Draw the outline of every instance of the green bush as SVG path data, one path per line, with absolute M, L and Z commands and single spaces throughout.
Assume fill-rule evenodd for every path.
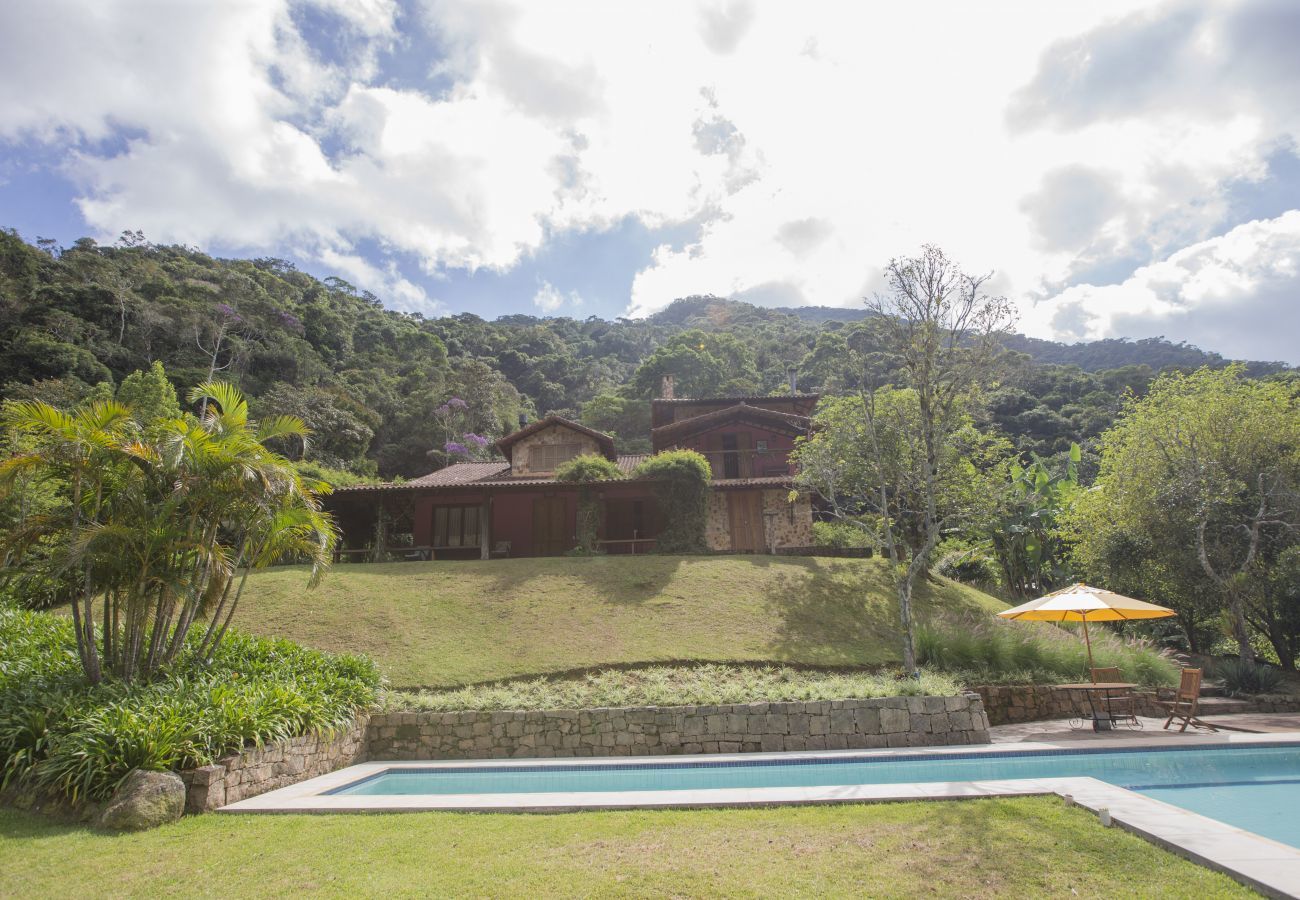
M 1280 670 L 1271 666 L 1242 661 L 1237 658 L 1218 661 L 1214 667 L 1214 674 L 1223 681 L 1226 692 L 1231 696 L 1276 693 L 1283 682 Z
M 644 461 L 633 472 L 633 477 L 655 480 L 654 491 L 658 507 L 658 516 L 663 525 L 655 543 L 657 551 L 663 553 L 698 553 L 706 550 L 705 531 L 707 501 L 711 478 L 711 468 L 703 455 L 690 449 L 660 452 Z
M 111 680 L 92 686 L 83 679 L 70 620 L 55 615 L 0 608 L 0 786 L 16 782 L 73 799 L 108 797 L 132 769 L 166 770 L 202 765 L 248 746 L 348 724 L 359 710 L 375 704 L 381 679 L 374 664 L 364 657 L 326 654 L 283 641 L 231 633 L 219 648 L 210 666 L 203 666 L 188 652 L 157 681 L 129 686 Z
M 472 686 L 454 690 L 421 692 L 389 692 L 382 702 L 388 710 L 528 710 L 639 706 L 716 705 L 758 702 L 809 701 L 897 696 L 940 696 L 957 694 L 960 686 L 950 677 L 927 672 L 920 679 L 902 678 L 893 673 L 833 672 L 794 669 L 786 666 L 708 664 L 692 666 L 653 666 L 637 669 L 608 669 L 576 677 L 543 678 Z
M 875 548 L 875 542 L 871 533 L 848 522 L 835 521 L 825 522 L 813 522 L 813 536 L 815 545 L 821 547 L 831 547 L 839 549 L 860 548 Z
M 617 465 L 605 457 L 595 454 L 583 454 L 560 464 L 555 470 L 555 479 L 560 482 L 577 483 L 590 483 L 621 479 L 622 474 Z
M 972 619 L 932 621 L 918 626 L 916 648 L 919 663 L 960 678 L 966 683 L 1045 683 L 1089 679 L 1087 650 L 1080 631 L 1074 627 L 1059 627 L 1051 623 Z M 1095 666 L 1118 666 L 1125 680 L 1149 686 L 1170 685 L 1177 681 L 1178 668 L 1165 654 L 1146 640 L 1125 640 L 1095 625 L 1090 632 Z

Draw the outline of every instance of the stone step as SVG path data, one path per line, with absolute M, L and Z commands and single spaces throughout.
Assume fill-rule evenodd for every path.
M 1198 711 L 1200 715 L 1220 715 L 1237 713 L 1249 711 L 1251 707 L 1250 702 L 1219 696 L 1206 696 L 1203 692 L 1198 705 Z

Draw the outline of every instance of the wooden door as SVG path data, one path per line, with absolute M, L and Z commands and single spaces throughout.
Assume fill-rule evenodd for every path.
M 533 507 L 533 553 L 538 556 L 553 556 L 562 555 L 569 547 L 565 499 L 559 497 L 535 499 Z
M 762 510 L 762 496 L 760 491 L 732 491 L 727 493 L 729 508 L 729 521 L 731 537 L 731 547 L 732 551 L 754 553 L 763 552 L 766 548 Z

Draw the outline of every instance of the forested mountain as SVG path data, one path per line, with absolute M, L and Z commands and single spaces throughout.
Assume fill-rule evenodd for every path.
M 514 428 L 520 417 L 559 412 L 616 434 L 627 451 L 645 448 L 649 405 L 664 374 L 674 374 L 680 394 L 782 392 L 794 377 L 800 390 L 837 390 L 861 375 L 843 371 L 844 350 L 853 342 L 873 342 L 873 322 L 858 310 L 768 309 L 712 297 L 685 298 L 643 321 L 506 316 L 490 322 L 469 313 L 434 319 L 387 310 L 376 297 L 336 278 L 316 279 L 277 259 L 225 260 L 180 246 L 154 246 L 135 233 L 108 247 L 83 238 L 68 248 L 28 245 L 14 231 L 0 231 L 0 392 L 5 398 L 36 397 L 66 406 L 159 360 L 182 391 L 212 376 L 234 381 L 250 397 L 256 414 L 291 413 L 302 416 L 316 433 L 309 457 L 326 466 L 382 478 L 421 474 L 447 460 L 442 445 L 466 432 L 496 437 Z M 1050 454 L 1095 437 L 1112 421 L 1124 389 L 1141 392 L 1160 368 L 1224 364 L 1219 356 L 1165 341 L 1110 341 L 1070 346 L 1018 337 L 1011 340 L 1006 377 L 989 398 L 987 418 L 1023 449 Z M 455 396 L 466 402 L 449 418 L 444 403 Z M 1256 373 L 1280 370 L 1277 364 L 1258 364 Z

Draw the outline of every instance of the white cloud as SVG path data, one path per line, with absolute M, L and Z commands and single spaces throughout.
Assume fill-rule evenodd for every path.
M 104 236 L 139 227 L 152 239 L 270 251 L 289 246 L 408 309 L 430 308 L 413 272 L 373 258 L 372 246 L 437 278 L 450 269 L 510 269 L 566 229 L 599 230 L 635 217 L 650 228 L 698 222 L 698 236 L 686 246 L 661 246 L 633 280 L 628 312 L 650 314 L 679 296 L 709 292 L 783 304 L 853 305 L 875 288 L 886 260 L 933 241 L 974 270 L 998 269 L 998 282 L 1047 333 L 1075 334 L 1073 322 L 1029 305 L 1061 294 L 1061 310 L 1112 295 L 1079 282 L 1126 278 L 1132 269 L 1215 239 L 1234 225 L 1225 185 L 1266 177 L 1265 156 L 1300 129 L 1295 91 L 1271 88 L 1291 72 L 1287 5 L 1276 0 L 1165 5 L 1115 0 L 1094 4 L 804 3 L 611 4 L 597 0 L 536 4 L 513 0 L 363 0 L 235 0 L 220 4 L 18 0 L 0 10 L 0 138 L 48 140 L 53 148 L 75 148 L 67 167 L 83 187 L 82 213 Z M 396 48 L 427 60 L 438 81 L 426 90 L 384 78 L 383 59 Z M 327 63 L 296 28 L 297 13 L 311 4 L 341 29 Z M 1084 317 L 1093 336 L 1141 324 L 1108 312 Z M 570 302 L 546 282 L 533 299 L 538 307 Z M 1248 65 L 1232 65 L 1245 46 L 1262 47 Z M 125 133 L 126 145 L 95 143 Z
M 1100 287 L 1085 285 L 1073 287 L 1031 309 L 1024 323 L 1028 333 L 1075 341 L 1122 335 L 1134 338 L 1173 336 L 1236 358 L 1277 359 L 1300 365 L 1300 289 L 1300 211 L 1292 211 L 1273 219 L 1248 222 L 1222 235 L 1184 248 L 1159 262 L 1140 268 L 1122 283 Z
M 533 298 L 534 305 L 547 314 L 555 313 L 567 304 L 575 309 L 583 305 L 583 299 L 577 291 L 571 291 L 566 295 L 556 288 L 548 281 L 543 281 L 539 286 Z

